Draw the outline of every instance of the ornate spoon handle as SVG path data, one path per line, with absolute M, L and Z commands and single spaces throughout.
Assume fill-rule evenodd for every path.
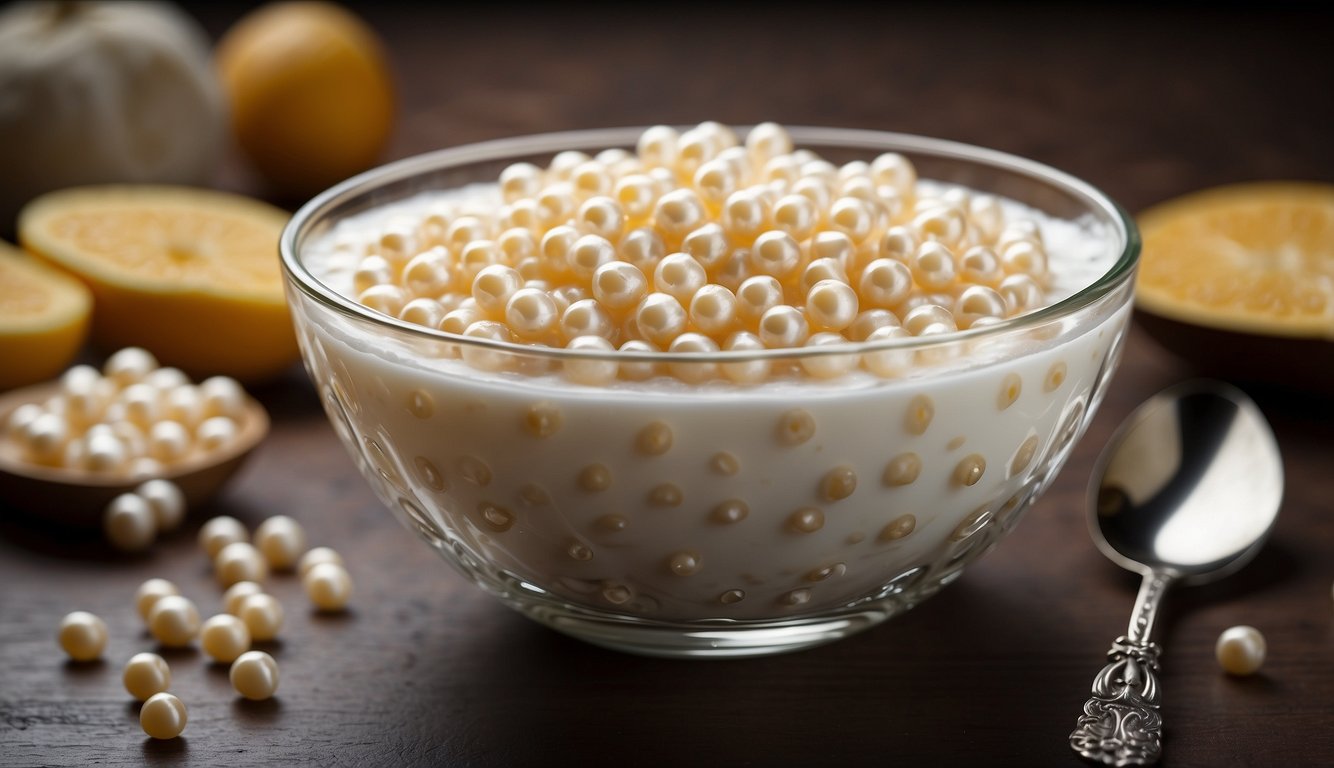
M 1139 594 L 1129 634 L 1115 640 L 1108 654 L 1109 661 L 1094 680 L 1091 697 L 1085 704 L 1076 728 L 1070 736 L 1071 747 L 1084 758 L 1109 766 L 1152 765 L 1161 757 L 1162 720 L 1159 711 L 1160 692 L 1158 681 L 1160 646 L 1148 640 L 1160 598 L 1171 580 L 1167 575 L 1155 573 L 1146 576 Z

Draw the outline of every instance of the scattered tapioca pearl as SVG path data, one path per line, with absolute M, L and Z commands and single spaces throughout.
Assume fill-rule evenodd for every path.
M 108 634 L 106 624 L 100 617 L 86 611 L 77 611 L 67 614 L 62 620 L 56 636 L 61 647 L 72 660 L 81 662 L 93 660 L 101 656 L 106 644 Z
M 344 561 L 341 555 L 334 549 L 327 547 L 315 547 L 305 552 L 298 561 L 297 570 L 298 575 L 303 577 L 316 565 L 324 563 L 332 563 L 343 567 Z
M 1265 638 L 1256 628 L 1248 626 L 1235 626 L 1224 631 L 1217 640 L 1215 654 L 1220 667 L 1229 674 L 1239 676 L 1251 675 L 1258 671 L 1263 664 L 1267 650 Z
M 912 533 L 916 526 L 916 517 L 912 514 L 904 514 L 895 518 L 883 527 L 878 537 L 880 541 L 885 542 L 895 541 L 903 538 Z
M 139 714 L 141 727 L 146 734 L 154 739 L 167 740 L 179 737 L 186 727 L 187 721 L 187 711 L 182 701 L 171 693 L 162 692 L 154 695 L 144 702 Z
M 264 593 L 245 596 L 240 603 L 236 616 L 247 627 L 251 639 L 262 642 L 275 639 L 284 622 L 284 611 L 280 603 L 271 595 Z
M 229 587 L 241 581 L 263 582 L 267 578 L 269 569 L 265 558 L 257 548 L 245 541 L 238 541 L 227 544 L 219 550 L 214 560 L 214 572 L 219 583 L 224 587 Z
M 170 669 L 166 661 L 157 654 L 144 652 L 136 654 L 129 659 L 122 672 L 122 682 L 127 692 L 138 701 L 145 701 L 157 694 L 165 691 L 170 687 L 171 679 Z
M 198 543 L 210 559 L 214 559 L 225 546 L 232 543 L 248 541 L 250 537 L 249 532 L 239 520 L 229 516 L 217 516 L 205 522 L 201 527 L 198 533 Z
M 302 583 L 309 600 L 319 611 L 332 612 L 344 610 L 352 592 L 352 582 L 348 573 L 341 563 L 323 562 L 314 565 L 302 575 Z
M 146 621 L 149 613 L 158 600 L 166 596 L 180 594 L 180 590 L 175 584 L 168 580 L 160 578 L 153 578 L 145 581 L 137 589 L 135 595 L 135 605 L 140 617 Z
M 850 497 L 857 487 L 857 476 L 855 470 L 848 466 L 839 466 L 828 471 L 822 478 L 820 482 L 820 496 L 827 501 L 836 501 Z
M 306 536 L 304 528 L 294 519 L 285 515 L 276 515 L 265 520 L 256 529 L 253 535 L 253 544 L 260 552 L 273 570 L 291 570 L 306 550 Z
M 180 595 L 166 595 L 157 600 L 149 611 L 147 622 L 148 629 L 157 642 L 166 647 L 183 647 L 190 644 L 198 634 L 200 627 L 200 617 L 194 602 Z
M 228 612 L 210 617 L 203 625 L 200 631 L 201 646 L 204 653 L 217 662 L 232 663 L 242 654 L 250 650 L 252 638 L 247 624 L 240 618 Z
M 263 587 L 258 582 L 250 581 L 238 581 L 224 591 L 222 598 L 222 604 L 226 613 L 233 615 L 238 615 L 242 601 L 249 596 L 263 593 Z
M 664 454 L 671 449 L 674 439 L 673 431 L 665 422 L 655 421 L 647 425 L 638 433 L 635 444 L 638 451 L 642 454 L 649 456 L 656 456 Z
M 152 479 L 137 487 L 134 492 L 146 501 L 153 514 L 158 531 L 168 531 L 176 529 L 184 519 L 186 510 L 186 503 L 184 494 L 176 484 L 168 480 L 160 479 Z
M 114 498 L 103 513 L 103 529 L 108 540 L 114 547 L 123 551 L 134 552 L 142 551 L 152 544 L 157 532 L 157 526 L 152 506 L 142 497 L 133 493 L 125 493 Z
M 234 689 L 244 698 L 257 701 L 269 699 L 275 694 L 279 684 L 279 668 L 272 656 L 262 651 L 248 651 L 235 660 L 229 670 L 229 679 Z
M 816 429 L 816 424 L 814 418 L 809 412 L 802 409 L 793 409 L 783 414 L 777 423 L 776 434 L 778 441 L 784 445 L 795 446 L 806 442 L 814 436 Z
M 895 487 L 908 485 L 914 482 L 920 474 L 922 467 L 921 458 L 915 453 L 908 452 L 897 455 L 887 463 L 882 476 L 883 483 L 887 486 Z

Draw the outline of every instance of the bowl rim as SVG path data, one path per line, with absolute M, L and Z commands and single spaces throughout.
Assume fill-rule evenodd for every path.
M 1141 237 L 1133 218 L 1119 203 L 1090 183 L 1048 165 L 1002 151 L 951 140 L 883 130 L 794 125 L 784 127 L 797 149 L 814 143 L 819 146 L 910 153 L 985 165 L 1032 178 L 1067 192 L 1114 224 L 1123 241 L 1120 254 L 1107 272 L 1064 299 L 1031 312 L 990 325 L 940 335 L 785 348 L 699 352 L 570 349 L 465 336 L 411 323 L 371 310 L 325 284 L 308 269 L 297 253 L 309 229 L 330 209 L 347 200 L 412 177 L 470 163 L 491 162 L 527 155 L 632 146 L 649 125 L 549 132 L 494 139 L 425 152 L 380 165 L 330 187 L 301 206 L 289 220 L 279 239 L 279 256 L 288 283 L 318 303 L 350 319 L 387 327 L 423 340 L 475 347 L 523 356 L 557 359 L 658 363 L 734 363 L 934 348 L 1012 334 L 1072 315 L 1099 302 L 1133 278 L 1141 248 Z M 728 126 L 744 135 L 753 125 Z M 682 132 L 694 126 L 671 126 Z

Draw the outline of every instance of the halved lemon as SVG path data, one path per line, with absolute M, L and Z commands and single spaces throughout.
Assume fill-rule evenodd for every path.
M 0 391 L 55 378 L 70 364 L 79 351 L 85 338 L 92 307 L 92 299 L 86 288 L 77 280 L 32 258 L 8 243 L 0 243 Z
M 284 295 L 278 255 L 278 241 L 289 214 L 275 207 L 243 196 L 188 187 L 135 185 L 70 188 L 42 196 L 25 206 L 19 217 L 19 236 L 25 248 L 71 272 L 89 286 L 94 297 L 93 340 L 109 350 L 138 345 L 151 351 L 163 364 L 179 367 L 196 378 L 223 373 L 245 381 L 263 380 L 284 370 L 299 354 Z
M 1225 372 L 1250 378 L 1291 380 L 1294 375 L 1324 382 L 1334 381 L 1334 185 L 1304 182 L 1254 182 L 1208 189 L 1156 205 L 1137 216 L 1144 244 L 1136 285 L 1136 304 L 1148 329 L 1172 350 L 1194 360 L 1206 359 Z M 1192 327 L 1227 332 L 1227 337 L 1203 337 L 1189 332 Z

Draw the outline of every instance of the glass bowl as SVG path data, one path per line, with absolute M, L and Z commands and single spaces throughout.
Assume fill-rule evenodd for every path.
M 1053 267 L 1079 282 L 1066 296 L 1036 312 L 958 333 L 800 349 L 662 354 L 544 348 L 445 333 L 376 313 L 333 289 L 311 263 L 345 222 L 429 192 L 494 181 L 505 167 L 520 160 L 546 165 L 556 152 L 633 148 L 642 128 L 542 134 L 452 148 L 386 165 L 340 184 L 310 201 L 293 217 L 280 242 L 288 295 L 305 364 L 335 430 L 376 494 L 402 523 L 476 584 L 533 620 L 595 644 L 641 654 L 675 657 L 755 656 L 816 646 L 874 626 L 933 595 L 1008 533 L 1058 472 L 1099 404 L 1118 359 L 1129 312 L 1139 245 L 1133 222 L 1111 199 L 1077 178 L 1025 159 L 958 143 L 884 132 L 827 128 L 790 128 L 794 143 L 838 164 L 897 151 L 913 161 L 921 178 L 1008 198 L 1041 212 Z M 739 383 L 718 374 L 728 366 L 769 372 L 759 383 Z M 803 373 L 831 368 L 845 373 L 830 379 Z

